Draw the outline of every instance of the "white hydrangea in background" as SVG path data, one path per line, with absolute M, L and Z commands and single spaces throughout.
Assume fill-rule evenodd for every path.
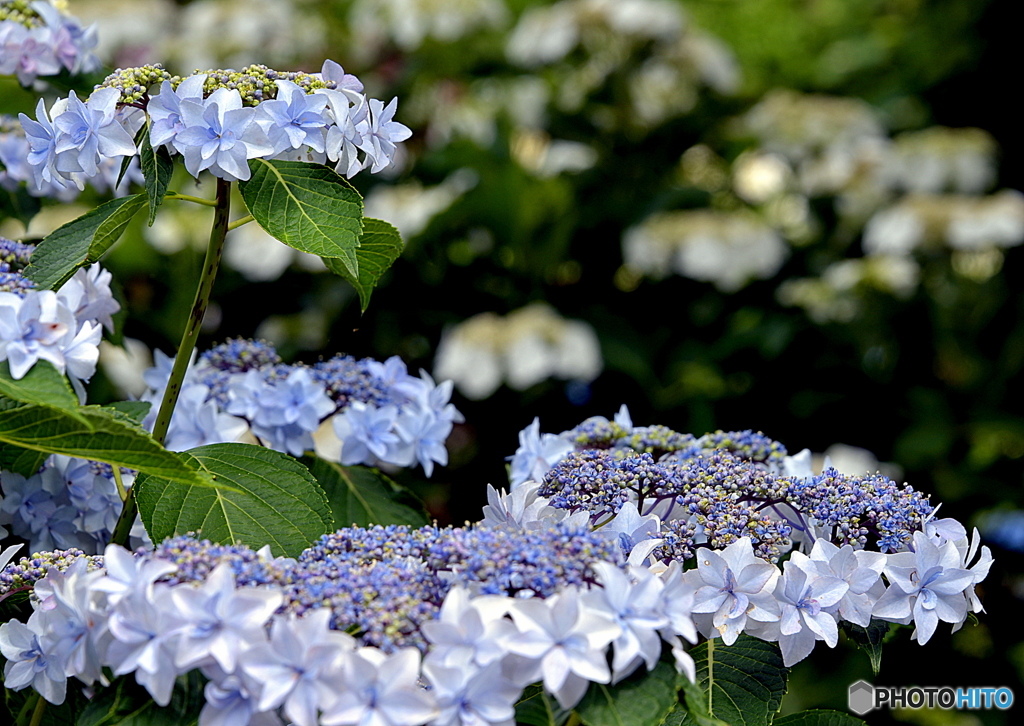
M 887 156 L 884 173 L 890 186 L 910 192 L 927 193 L 955 192 L 963 194 L 983 193 L 995 184 L 997 176 L 996 156 L 998 151 L 995 141 L 987 131 L 975 128 L 951 128 L 937 126 L 900 134 L 893 140 L 891 153 Z
M 658 280 L 673 272 L 692 279 L 713 283 L 724 292 L 735 292 L 754 279 L 768 279 L 776 274 L 789 254 L 789 248 L 778 233 L 752 213 L 709 210 L 685 210 L 657 213 L 625 232 L 622 243 L 624 260 L 627 267 Z
M 455 42 L 471 33 L 492 29 L 501 29 L 508 23 L 510 12 L 503 0 L 355 0 L 349 12 L 349 23 L 361 41 L 354 50 L 363 57 L 373 53 L 390 40 L 405 51 L 414 51 L 428 38 L 443 42 Z
M 525 169 L 540 178 L 550 178 L 563 173 L 577 173 L 592 168 L 598 161 L 598 152 L 591 146 L 582 142 L 553 139 L 545 132 L 533 129 L 521 128 L 514 134 L 511 147 L 513 158 Z
M 454 172 L 438 185 L 426 187 L 415 181 L 396 185 L 377 185 L 367 195 L 364 202 L 365 216 L 384 220 L 395 226 L 405 240 L 420 234 L 434 217 L 446 210 L 466 192 L 477 184 L 477 174 L 469 169 L 461 169 Z
M 879 211 L 868 222 L 864 232 L 863 245 L 867 254 L 908 254 L 918 248 L 929 246 L 946 246 L 954 250 L 970 252 L 1013 247 L 1024 243 L 1024 195 L 1015 190 L 1003 190 L 995 194 L 986 196 L 959 194 L 913 194 L 902 198 L 895 204 Z
M 240 68 L 252 63 L 287 64 L 294 60 L 296 47 L 316 47 L 323 39 L 321 24 L 305 3 L 288 0 L 198 0 L 184 4 L 168 0 L 75 0 L 74 9 L 83 21 L 96 24 L 100 39 L 98 52 L 103 58 L 114 59 L 113 65 L 131 66 L 159 59 L 171 66 L 187 70 L 198 68 Z
M 469 398 L 478 400 L 488 397 L 504 383 L 517 390 L 522 390 L 549 378 L 590 381 L 600 375 L 603 365 L 600 347 L 595 331 L 588 323 L 577 320 L 566 320 L 546 304 L 538 303 L 520 309 L 504 317 L 491 313 L 477 315 L 451 328 L 443 337 L 439 345 L 434 368 L 435 375 L 442 379 L 451 379 L 462 393 Z
M 878 292 L 907 300 L 917 293 L 931 254 L 946 251 L 954 274 L 981 284 L 1001 271 L 1007 249 L 1024 243 L 1024 194 L 1011 188 L 995 191 L 997 147 L 991 135 L 981 129 L 936 127 L 889 136 L 880 112 L 860 100 L 785 90 L 770 93 L 737 120 L 732 130 L 741 137 L 753 137 L 757 144 L 729 162 L 701 144 L 685 152 L 679 168 L 684 182 L 716 195 L 733 195 L 794 247 L 813 243 L 821 226 L 811 210 L 811 200 L 830 198 L 839 221 L 839 234 L 859 241 L 862 254 L 825 264 L 816 276 L 784 279 L 777 288 L 777 299 L 784 305 L 802 307 L 816 323 L 850 323 L 862 313 L 865 295 Z M 655 215 L 626 233 L 623 242 L 624 255 L 634 270 L 655 278 L 672 270 L 684 275 L 682 261 L 672 256 L 669 244 L 656 245 L 642 232 L 659 216 Z M 665 215 L 693 214 L 666 211 Z
M 633 129 L 647 130 L 693 110 L 704 88 L 726 96 L 737 92 L 741 80 L 734 55 L 721 41 L 694 28 L 680 5 L 670 0 L 566 0 L 527 7 L 505 37 L 505 57 L 524 72 L 518 76 L 481 78 L 468 82 L 443 79 L 422 82 L 407 99 L 404 117 L 426 128 L 427 145 L 437 147 L 462 136 L 487 149 L 497 138 L 500 118 L 510 118 L 514 125 L 513 154 L 528 172 L 544 177 L 589 168 L 596 151 L 578 140 L 548 138 L 542 131 L 549 113 L 584 113 L 601 129 L 621 123 Z M 385 3 L 358 2 L 353 7 L 353 25 L 362 41 L 357 51 L 369 56 L 382 59 L 387 37 L 406 50 L 403 32 L 417 47 L 422 36 L 453 43 L 438 30 L 438 18 L 458 15 L 460 20 L 445 27 L 465 31 L 505 27 L 506 8 L 495 0 L 464 0 L 448 3 L 425 0 L 391 0 Z M 622 102 L 628 111 L 615 119 L 605 104 L 587 105 L 587 99 L 617 71 L 627 67 L 625 59 L 644 57 L 645 61 L 629 69 Z M 382 21 L 400 6 L 406 18 L 393 24 Z M 429 22 L 421 9 L 427 6 L 442 8 Z M 501 5 L 502 13 L 489 10 Z

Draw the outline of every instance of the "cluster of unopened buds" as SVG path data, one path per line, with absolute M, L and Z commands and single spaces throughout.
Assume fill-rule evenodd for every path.
M 158 65 L 119 70 L 112 74 L 83 101 L 72 91 L 68 98 L 56 101 L 48 110 L 40 98 L 35 120 L 20 114 L 30 149 L 28 159 L 37 185 L 76 186 L 80 189 L 110 161 L 137 155 L 137 136 L 146 124 L 149 146 L 182 156 L 188 172 L 196 177 L 205 170 L 224 180 L 248 180 L 251 174 L 247 161 L 258 158 L 335 163 L 337 170 L 350 177 L 365 167 L 376 173 L 393 163 L 398 143 L 410 137 L 410 129 L 393 120 L 398 99 L 388 104 L 364 96 L 362 83 L 332 61 L 326 61 L 320 73 L 279 72 L 257 64 L 243 69 L 196 72 L 184 78 L 172 75 Z
M 159 705 L 168 703 L 177 676 L 198 668 L 207 680 L 201 725 L 277 722 L 279 714 L 298 726 L 510 724 L 524 687 L 537 681 L 567 709 L 578 703 L 591 683 L 616 683 L 641 667 L 654 668 L 667 642 L 677 668 L 692 679 L 696 669 L 684 643 L 718 636 L 729 646 L 743 633 L 779 644 L 787 666 L 807 657 L 818 640 L 835 647 L 841 621 L 866 628 L 873 620 L 916 625 L 915 639 L 927 643 L 941 620 L 957 628 L 982 607 L 974 588 L 987 575 L 992 555 L 952 519 L 936 520 L 930 503 L 902 497 L 875 478 L 809 473 L 805 454 L 790 458 L 779 443 L 747 431 L 693 437 L 662 427 L 633 427 L 625 409 L 614 420 L 590 419 L 568 433 L 541 436 L 537 424 L 523 432 L 512 472 L 539 470 L 538 477 L 516 482 L 509 494 L 491 489 L 482 522 L 464 527 L 350 527 L 325 536 L 295 560 L 184 536 L 134 554 L 110 545 L 102 558 L 64 552 L 44 553 L 11 564 L 0 573 L 0 594 L 32 589 L 35 609 L 27 623 L 12 621 L 0 627 L 7 688 L 32 687 L 53 703 L 63 700 L 69 676 L 88 684 L 104 681 L 104 667 L 116 675 L 133 674 Z M 745 511 L 729 503 L 761 501 L 769 479 L 789 482 L 805 493 L 763 507 L 774 529 L 749 516 L 745 533 L 714 526 L 716 516 L 733 522 Z M 880 509 L 914 504 L 879 550 L 872 550 Z M 762 538 L 792 548 L 782 569 L 764 549 Z M 659 467 L 689 471 L 690 481 L 658 481 Z M 643 456 L 646 470 L 613 465 Z M 844 508 L 842 525 L 831 521 L 834 507 Z M 838 533 L 868 529 L 867 540 Z M 684 504 L 695 487 L 701 496 Z
M 22 85 L 31 86 L 39 76 L 54 76 L 64 70 L 73 75 L 92 72 L 100 67 L 99 58 L 91 52 L 98 42 L 95 27 L 83 28 L 77 19 L 63 14 L 56 6 L 45 0 L 0 0 L 0 75 L 16 75 Z

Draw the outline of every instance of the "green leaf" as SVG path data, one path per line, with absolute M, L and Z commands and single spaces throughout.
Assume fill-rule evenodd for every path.
M 866 726 L 866 722 L 847 713 L 831 710 L 808 710 L 783 717 L 774 722 L 774 726 Z
M 871 619 L 867 628 L 845 621 L 841 621 L 841 626 L 850 638 L 868 654 L 874 674 L 879 674 L 884 638 L 888 633 L 892 624 L 886 621 Z
M 272 236 L 290 247 L 326 258 L 339 258 L 352 277 L 358 277 L 358 263 L 356 253 L 362 231 L 362 198 L 348 182 L 329 167 L 317 164 L 273 160 L 253 159 L 249 161 L 251 179 L 238 183 L 241 194 L 253 218 Z
M 192 726 L 198 723 L 199 714 L 205 702 L 204 692 L 205 680 L 197 669 L 177 678 L 169 705 L 162 707 L 155 702 L 146 689 L 135 682 L 134 676 L 129 675 L 121 677 L 98 693 L 83 710 L 75 726 Z
M 94 406 L 80 407 L 76 417 L 63 410 L 47 406 L 28 404 L 0 411 L 0 442 L 48 454 L 53 453 L 105 462 L 200 487 L 208 487 L 212 484 L 202 475 L 189 467 L 179 455 L 166 450 L 135 425 L 121 420 L 124 414 Z
M 116 411 L 128 419 L 140 425 L 150 411 L 152 404 L 145 401 L 116 401 L 102 407 Z
M 533 684 L 526 687 L 520 699 L 515 705 L 515 721 L 533 726 L 562 726 L 568 719 L 572 712 L 572 709 L 563 709 L 553 697 L 546 693 L 540 684 Z
M 743 634 L 730 646 L 726 646 L 721 639 L 715 638 L 692 648 L 689 652 L 696 664 L 697 684 L 706 696 L 708 714 L 733 726 L 769 726 L 778 711 L 785 693 L 788 674 L 777 645 Z M 688 699 L 691 712 L 697 710 Z
M 615 685 L 592 683 L 575 710 L 582 722 L 588 726 L 659 726 L 677 705 L 680 677 L 673 664 L 661 660 L 652 671 L 642 669 Z
M 255 445 L 233 443 L 202 446 L 184 453 L 195 468 L 212 477 L 213 487 L 188 486 L 152 476 L 141 476 L 134 486 L 141 516 L 152 539 L 159 542 L 167 537 L 194 531 L 215 542 L 244 544 L 256 548 L 269 544 L 275 555 L 296 556 L 320 536 L 335 528 L 326 496 L 309 471 L 297 460 L 285 454 Z
M 0 470 L 10 471 L 21 475 L 27 478 L 38 472 L 41 468 L 50 454 L 43 452 L 26 449 L 8 444 L 0 446 Z
M 686 677 L 681 677 L 680 681 L 685 699 L 685 703 L 678 706 L 669 716 L 666 720 L 666 726 L 681 726 L 685 724 L 689 726 L 729 726 L 724 722 L 712 716 L 707 701 L 707 694 L 699 684 L 691 681 Z
M 151 145 L 150 136 L 150 123 L 147 121 L 139 148 L 140 152 L 140 163 L 145 182 L 145 187 L 149 210 L 148 226 L 152 226 L 155 220 L 157 212 L 163 201 L 174 169 L 173 161 L 166 147 L 162 146 L 155 151 Z
M 371 218 L 363 218 L 364 227 L 356 253 L 358 264 L 358 275 L 352 275 L 342 261 L 336 258 L 324 257 L 323 261 L 330 270 L 349 281 L 359 294 L 362 312 L 366 311 L 373 290 L 383 274 L 400 256 L 404 248 L 404 244 L 397 229 L 385 221 Z
M 49 361 L 39 360 L 21 379 L 16 380 L 11 376 L 8 360 L 0 361 L 0 395 L 21 403 L 48 405 L 68 412 L 78 418 L 79 401 L 64 375 L 59 372 Z
M 24 269 L 24 274 L 42 288 L 57 289 L 73 276 L 78 269 L 95 261 L 118 240 L 131 219 L 146 203 L 146 194 L 136 194 L 107 202 L 76 219 L 63 225 L 42 240 L 33 253 L 30 265 Z
M 671 712 L 666 717 L 661 726 L 694 726 L 695 722 L 684 704 L 677 704 Z M 718 722 L 712 726 L 729 726 L 723 722 Z
M 124 156 L 122 160 L 116 182 L 113 186 L 115 189 L 120 186 L 134 156 Z M 149 133 L 149 120 L 147 116 L 147 121 L 139 130 L 134 138 L 135 147 L 138 148 L 144 138 L 147 138 Z
M 361 466 L 345 466 L 318 458 L 304 457 L 303 461 L 325 492 L 334 515 L 334 520 L 339 527 L 402 524 L 416 527 L 428 524 L 429 520 L 421 502 L 412 493 L 398 485 L 375 469 Z

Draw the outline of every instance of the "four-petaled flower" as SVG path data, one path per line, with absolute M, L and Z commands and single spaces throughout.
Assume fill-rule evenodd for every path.
M 642 660 L 651 671 L 655 666 L 661 651 L 661 640 L 658 631 L 669 625 L 669 619 L 662 609 L 663 580 L 643 567 L 630 567 L 627 573 L 609 562 L 597 562 L 593 566 L 603 587 L 589 591 L 589 602 L 599 602 L 621 629 L 619 636 L 613 641 L 614 655 L 612 662 L 613 684 L 632 672 Z
M 953 542 L 946 542 L 940 547 L 923 531 L 914 532 L 913 540 L 915 551 L 899 553 L 889 556 L 884 572 L 891 584 L 875 605 L 873 613 L 876 617 L 908 623 L 912 620 L 916 626 L 916 638 L 922 644 L 926 643 L 934 633 L 939 621 L 958 624 L 966 618 L 968 609 L 967 589 L 975 584 L 975 573 L 963 568 L 964 564 L 960 553 Z
M 546 473 L 573 450 L 573 443 L 563 436 L 547 433 L 541 435 L 539 418 L 535 418 L 533 422 L 519 433 L 519 448 L 511 458 L 510 486 L 513 490 L 527 480 L 541 481 Z
M 780 618 L 779 605 L 772 593 L 779 575 L 778 568 L 754 556 L 750 538 L 744 537 L 735 541 L 719 553 L 702 547 L 696 553 L 697 569 L 687 573 L 688 579 L 698 588 L 695 594 L 693 612 L 697 614 L 711 614 L 711 618 L 695 618 L 698 628 L 706 638 L 719 634 L 727 646 L 733 644 L 746 626 L 748 619 L 760 623 L 776 621 Z
M 23 127 L 29 147 L 29 153 L 26 160 L 32 171 L 36 186 L 42 188 L 47 184 L 53 184 L 60 188 L 64 188 L 68 182 L 55 168 L 57 158 L 56 150 L 58 131 L 54 127 L 48 115 L 44 100 L 40 97 L 36 109 L 36 120 L 31 119 L 24 113 L 19 114 L 19 119 Z
M 369 126 L 359 146 L 367 154 L 367 160 L 371 165 L 371 173 L 377 173 L 391 164 L 397 149 L 396 143 L 407 140 L 411 135 L 411 129 L 393 120 L 397 107 L 397 97 L 386 106 L 377 99 L 369 99 Z
M 325 96 L 314 94 L 309 95 L 294 83 L 284 80 L 277 80 L 278 95 L 276 99 L 265 101 L 258 106 L 257 122 L 266 134 L 273 148 L 271 154 L 277 154 L 307 146 L 318 152 L 325 152 L 325 131 L 329 122 L 325 111 L 328 101 Z
M 262 711 L 283 705 L 286 716 L 298 726 L 315 726 L 318 708 L 335 690 L 329 675 L 341 654 L 354 648 L 354 640 L 348 635 L 327 629 L 332 614 L 330 608 L 320 608 L 300 619 L 286 616 L 275 617 L 271 626 L 269 642 L 258 644 L 244 652 L 240 659 L 240 667 L 248 677 L 260 685 L 261 691 L 258 709 Z
M 583 696 L 590 682 L 608 683 L 612 677 L 605 655 L 605 647 L 621 635 L 622 629 L 605 608 L 594 608 L 577 587 L 570 587 L 544 600 L 536 598 L 515 601 L 510 614 L 520 633 L 508 641 L 507 647 L 510 652 L 524 657 L 512 676 L 517 682 L 528 683 L 541 679 L 547 691 L 554 695 L 563 708 L 573 708 Z
M 390 405 L 379 408 L 355 400 L 348 408 L 343 415 L 336 417 L 333 424 L 337 435 L 342 441 L 341 463 L 347 465 L 372 462 L 375 458 L 379 460 L 389 459 L 389 451 L 402 441 L 394 429 L 399 413 L 397 406 Z
M 185 100 L 201 103 L 203 98 L 203 85 L 207 78 L 207 74 L 196 74 L 185 79 L 178 85 L 177 89 L 173 89 L 169 81 L 165 81 L 161 84 L 160 93 L 152 96 L 146 108 L 151 120 L 150 139 L 151 147 L 156 148 L 166 145 L 172 145 L 178 133 L 186 128 L 182 116 L 181 103 Z
M 39 634 L 30 626 L 15 620 L 0 624 L 0 651 L 6 660 L 4 671 L 4 685 L 11 690 L 19 690 L 29 685 L 50 703 L 57 704 L 63 703 L 66 691 L 66 678 L 63 664 L 57 658 L 46 655 L 39 641 Z
M 231 180 L 248 180 L 251 175 L 247 160 L 273 154 L 274 148 L 257 122 L 255 109 L 243 106 L 241 95 L 235 89 L 219 88 L 202 102 L 182 99 L 180 107 L 185 128 L 177 133 L 174 139 L 174 146 L 184 157 L 186 168 L 194 177 L 207 168 L 216 177 Z
M 433 695 L 417 683 L 420 673 L 420 652 L 414 648 L 405 648 L 388 655 L 376 648 L 365 647 L 343 655 L 335 664 L 332 682 L 334 687 L 326 702 L 320 722 L 324 726 L 352 726 L 372 724 L 376 726 L 416 726 L 430 721 L 440 714 Z
M 65 175 L 80 171 L 90 178 L 98 173 L 98 165 L 105 158 L 121 156 L 133 156 L 137 150 L 131 135 L 119 121 L 117 104 L 121 93 L 115 88 L 103 88 L 93 92 L 84 104 L 72 90 L 62 113 L 53 117 L 53 126 L 61 132 L 56 140 L 57 170 Z M 85 184 L 75 176 L 81 190 Z
M 185 669 L 201 665 L 211 659 L 227 673 L 235 671 L 238 654 L 244 645 L 260 640 L 263 628 L 283 600 L 280 591 L 249 588 L 237 589 L 230 563 L 222 563 L 215 568 L 200 587 L 176 587 L 170 595 L 175 606 L 187 622 L 177 643 L 176 667 Z
M 849 588 L 838 603 L 830 607 L 844 620 L 865 627 L 869 626 L 874 605 L 885 589 L 880 577 L 886 562 L 886 554 L 864 550 L 855 550 L 848 543 L 841 548 L 819 537 L 814 544 L 810 553 L 810 559 L 818 563 L 818 571 L 822 574 L 835 576 L 848 584 Z
M 785 665 L 789 666 L 807 657 L 813 649 L 816 640 L 824 640 L 829 647 L 835 647 L 838 641 L 838 627 L 835 617 L 826 610 L 838 603 L 849 588 L 848 584 L 837 577 L 831 575 L 829 569 L 819 567 L 820 563 L 799 552 L 793 552 L 790 560 L 784 564 L 785 571 L 775 587 L 775 594 L 781 609 L 780 619 L 763 627 L 762 638 L 779 641 Z
M 67 373 L 84 403 L 85 393 L 79 381 L 89 380 L 95 371 L 99 355 L 99 344 L 103 330 L 93 321 L 76 319 L 75 314 L 62 301 L 59 295 L 49 290 L 33 290 L 23 299 L 14 293 L 0 292 L 0 360 L 7 359 L 12 377 L 20 380 L 38 360 L 47 360 L 62 373 Z

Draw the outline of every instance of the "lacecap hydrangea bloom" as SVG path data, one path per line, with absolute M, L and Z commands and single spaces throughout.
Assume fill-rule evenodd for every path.
M 258 158 L 333 163 L 338 171 L 350 177 L 365 167 L 376 173 L 391 165 L 399 143 L 409 138 L 412 131 L 394 120 L 397 98 L 387 104 L 364 96 L 361 82 L 328 59 L 319 73 L 279 72 L 259 64 L 241 69 L 200 71 L 185 77 L 173 76 L 158 64 L 115 71 L 84 100 L 72 92 L 68 98 L 58 100 L 48 110 L 41 99 L 34 119 L 20 115 L 30 149 L 28 160 L 38 185 L 79 186 L 97 174 L 104 164 L 137 155 L 135 137 L 147 119 L 151 122 L 149 144 L 181 156 L 189 173 L 197 177 L 203 170 L 228 181 L 250 179 L 248 160 Z
M 444 444 L 454 425 L 464 420 L 451 402 L 452 382 L 435 383 L 427 373 L 412 377 L 401 359 L 395 356 L 384 362 L 341 355 L 311 364 L 284 364 L 272 346 L 259 340 L 232 339 L 201 354 L 187 373 L 165 443 L 170 450 L 184 450 L 207 444 L 229 442 L 251 435 L 266 446 L 297 456 L 314 449 L 322 456 L 349 465 L 408 467 L 420 465 L 429 477 L 436 464 L 447 465 L 448 455 Z M 143 374 L 150 388 L 141 398 L 154 404 L 144 425 L 152 426 L 174 360 L 157 351 L 155 366 Z
M 218 710 L 234 709 L 238 723 L 258 722 L 258 715 L 280 712 L 296 724 L 359 723 L 353 714 L 378 709 L 384 724 L 426 724 L 455 706 L 490 724 L 507 722 L 525 685 L 541 678 L 566 708 L 576 703 L 591 680 L 611 681 L 604 654 L 610 644 L 621 652 L 615 670 L 632 671 L 636 657 L 649 661 L 660 651 L 659 628 L 673 637 L 658 575 L 628 568 L 616 542 L 582 524 L 567 520 L 528 530 L 497 528 L 485 523 L 460 528 L 352 527 L 326 536 L 296 559 L 277 558 L 239 546 L 217 545 L 188 536 L 166 541 L 148 553 L 134 555 L 114 545 L 95 561 L 80 554 L 69 563 L 38 555 L 5 568 L 0 583 L 33 587 L 43 601 L 28 622 L 0 625 L 0 645 L 8 662 L 4 679 L 11 689 L 30 685 L 53 703 L 62 702 L 69 677 L 92 683 L 106 666 L 116 675 L 132 673 L 160 705 L 168 704 L 175 677 L 198 667 L 214 684 L 207 687 L 204 722 Z M 615 587 L 627 583 L 625 598 L 599 596 L 597 589 L 614 578 Z M 390 694 L 388 703 L 367 696 L 367 690 Z M 556 665 L 565 657 L 571 664 L 567 673 Z M 630 601 L 633 580 L 641 584 Z
M 375 723 L 390 726 L 510 723 L 525 686 L 537 682 L 565 708 L 575 707 L 591 683 L 616 683 L 641 667 L 653 668 L 667 644 L 679 671 L 695 679 L 695 666 L 685 644 L 719 636 L 728 648 L 742 634 L 778 643 L 786 666 L 805 658 L 820 640 L 834 648 L 841 624 L 880 621 L 913 624 L 918 643 L 928 642 L 940 621 L 958 627 L 982 605 L 975 589 L 991 567 L 991 553 L 953 519 L 938 519 L 926 496 L 874 477 L 841 477 L 833 469 L 817 475 L 776 441 L 749 431 L 692 436 L 660 426 L 636 427 L 624 409 L 612 421 L 597 417 L 557 436 L 569 445 L 539 481 L 521 481 L 508 493 L 491 489 L 483 521 L 462 527 L 354 526 L 326 535 L 294 559 L 185 535 L 133 554 L 114 545 L 92 559 L 79 550 L 36 554 L 0 571 L 0 597 L 16 589 L 34 589 L 34 613 L 25 621 L 0 625 L 7 688 L 32 687 L 50 702 L 61 702 L 72 676 L 89 685 L 108 668 L 116 675 L 132 674 L 160 706 L 168 704 L 176 676 L 198 668 L 208 680 L 200 723 L 262 724 L 282 717 L 299 726 Z M 265 347 L 236 342 L 205 360 L 207 370 L 238 358 L 280 366 Z M 786 551 L 790 555 L 781 569 L 775 560 Z M 404 382 L 391 363 L 394 386 Z
M 682 577 L 696 589 L 693 618 L 704 637 L 719 635 L 729 644 L 742 632 L 780 643 L 787 666 L 806 657 L 819 639 L 834 648 L 840 621 L 866 627 L 872 618 L 916 625 L 916 639 L 927 643 L 940 620 L 961 628 L 969 613 L 982 611 L 975 587 L 989 572 L 991 553 L 955 519 L 939 519 L 927 495 L 878 474 L 845 475 L 830 467 L 819 473 L 810 470 L 810 451 L 790 457 L 782 445 L 755 431 L 717 432 L 698 437 L 659 426 L 637 427 L 624 407 L 612 421 L 597 416 L 562 434 L 542 434 L 536 420 L 520 434 L 520 447 L 512 458 L 510 494 L 493 495 L 487 517 L 522 524 L 511 512 L 527 512 L 537 521 L 553 516 L 553 510 L 589 518 L 598 531 L 615 530 L 625 553 L 633 560 L 638 552 L 653 569 L 666 572 L 681 562 L 696 562 Z M 787 553 L 784 573 L 776 564 Z

